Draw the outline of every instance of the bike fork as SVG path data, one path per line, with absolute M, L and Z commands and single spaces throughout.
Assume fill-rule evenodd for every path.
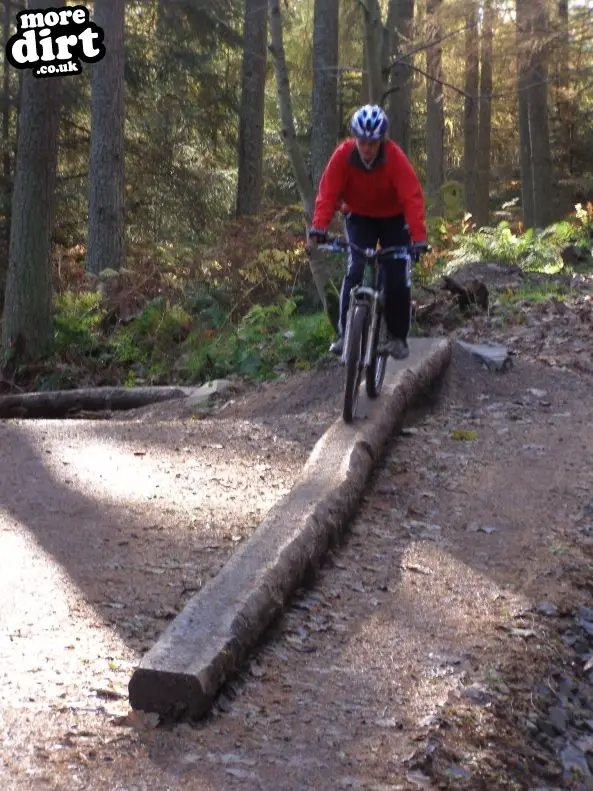
M 344 335 L 344 340 L 341 358 L 341 364 L 345 365 L 347 361 L 349 346 L 349 340 L 350 332 L 353 320 L 355 301 L 354 295 L 351 291 L 350 297 L 349 308 L 347 314 L 346 325 Z
M 368 333 L 365 354 L 364 364 L 367 368 L 371 365 L 373 356 L 373 344 L 372 342 L 375 335 L 379 317 L 379 312 L 377 306 L 377 300 L 373 300 L 371 308 L 371 318 L 370 327 Z

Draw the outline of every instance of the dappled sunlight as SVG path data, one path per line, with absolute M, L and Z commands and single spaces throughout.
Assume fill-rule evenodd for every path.
M 243 517 L 247 508 L 255 517 L 262 516 L 290 489 L 274 481 L 267 487 L 264 482 L 272 465 L 243 459 L 228 451 L 219 443 L 211 443 L 199 448 L 190 440 L 176 445 L 175 441 L 183 437 L 173 437 L 169 446 L 144 442 L 141 436 L 122 440 L 110 432 L 103 435 L 96 433 L 94 424 L 77 421 L 61 424 L 60 433 L 44 432 L 41 426 L 27 433 L 32 444 L 37 444 L 44 465 L 56 480 L 87 497 L 118 507 L 141 508 L 145 515 L 151 514 L 154 519 L 163 509 L 188 523 L 215 521 L 217 512 L 223 508 L 225 518 Z M 261 483 L 258 494 L 258 509 L 251 509 L 245 493 L 245 471 L 254 467 L 261 468 Z
M 394 569 L 393 584 L 388 587 L 389 606 L 387 611 L 377 602 L 376 612 L 360 623 L 360 629 L 346 644 L 343 651 L 343 664 L 365 684 L 375 688 L 378 699 L 394 702 L 386 706 L 388 710 L 403 703 L 406 707 L 406 716 L 417 723 L 436 711 L 446 699 L 450 691 L 463 685 L 463 672 L 468 662 L 479 653 L 484 640 L 492 640 L 502 613 L 511 614 L 528 610 L 532 603 L 522 594 L 498 586 L 487 574 L 469 566 L 458 558 L 432 543 L 424 541 L 411 543 L 402 553 L 399 567 Z M 368 662 L 369 655 L 374 656 L 378 667 L 392 669 L 390 674 L 376 674 Z
M 153 645 L 169 622 L 210 577 L 215 576 L 237 546 L 251 534 L 269 510 L 292 486 L 303 459 L 297 454 L 287 461 L 274 455 L 276 437 L 256 427 L 239 425 L 229 436 L 228 427 L 118 424 L 107 421 L 6 421 L 0 425 L 3 471 L 0 483 L 0 594 L 4 609 L 0 615 L 0 656 L 3 660 L 0 699 L 0 743 L 23 756 L 14 773 L 23 774 L 62 767 L 92 772 L 104 754 L 110 761 L 117 750 L 119 766 L 144 760 L 144 771 L 162 773 L 171 762 L 170 750 L 163 749 L 163 766 L 158 768 L 155 754 L 147 757 L 142 739 L 156 736 L 149 725 L 122 723 L 124 730 L 114 727 L 120 719 L 128 720 L 128 683 L 140 656 Z M 188 786 L 196 788 L 192 753 L 179 757 L 179 765 L 189 774 Z M 291 447 L 278 438 L 282 453 Z M 64 787 L 74 787 L 70 773 Z
M 0 689 L 0 709 L 38 706 L 41 698 L 51 707 L 96 708 L 103 702 L 96 696 L 99 689 L 121 687 L 136 657 L 117 633 L 89 603 L 60 563 L 40 546 L 28 529 L 3 510 L 0 514 L 0 602 L 0 657 L 3 679 Z M 87 682 L 82 687 L 73 680 L 82 673 Z

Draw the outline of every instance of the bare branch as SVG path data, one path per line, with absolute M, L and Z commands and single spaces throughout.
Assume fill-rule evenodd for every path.
M 396 58 L 388 65 L 388 69 L 390 70 L 400 63 L 418 53 L 429 49 L 440 44 L 444 41 L 460 34 L 471 28 L 475 27 L 477 23 L 473 22 L 467 24 L 460 28 L 439 38 L 420 45 L 401 55 Z
M 445 87 L 450 89 L 464 97 L 474 99 L 478 98 L 471 96 L 464 90 L 452 84 L 434 77 L 422 69 L 411 64 L 407 64 L 410 69 L 420 74 L 430 80 Z M 382 105 L 386 97 L 398 89 L 398 87 L 391 88 L 385 91 L 381 99 Z
M 520 88 L 514 88 L 508 91 L 489 94 L 480 94 L 473 96 L 469 94 L 464 90 L 455 85 L 434 77 L 422 69 L 418 67 L 408 64 L 410 69 L 420 74 L 428 79 L 441 85 L 464 97 L 477 101 L 484 99 L 492 99 L 501 98 L 517 94 L 545 84 L 550 84 L 550 80 L 542 80 L 531 83 Z M 397 88 L 391 88 L 384 92 L 381 99 L 381 104 L 383 104 L 385 98 L 398 89 Z

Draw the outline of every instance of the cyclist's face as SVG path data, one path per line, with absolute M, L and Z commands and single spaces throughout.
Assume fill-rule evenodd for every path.
M 375 140 L 367 140 L 357 139 L 357 145 L 361 158 L 366 162 L 371 162 L 376 157 L 381 143 Z

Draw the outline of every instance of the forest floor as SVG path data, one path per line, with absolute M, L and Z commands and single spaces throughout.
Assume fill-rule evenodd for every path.
M 39 789 L 305 791 L 441 789 L 593 789 L 593 425 L 591 421 L 593 280 L 576 279 L 567 298 L 516 304 L 512 319 L 496 310 L 450 332 L 455 338 L 502 341 L 514 354 L 514 366 L 504 374 L 486 370 L 458 350 L 435 403 L 413 413 L 387 453 L 341 546 L 332 550 L 312 587 L 300 592 L 236 679 L 227 684 L 210 715 L 197 724 L 159 725 L 155 717 L 128 710 L 127 685 L 136 662 L 190 597 L 217 571 L 291 485 L 320 434 L 340 415 L 342 374 L 336 362 L 257 386 L 241 385 L 198 416 L 176 401 L 101 420 L 1 422 L 0 602 L 0 786 L 8 791 Z

